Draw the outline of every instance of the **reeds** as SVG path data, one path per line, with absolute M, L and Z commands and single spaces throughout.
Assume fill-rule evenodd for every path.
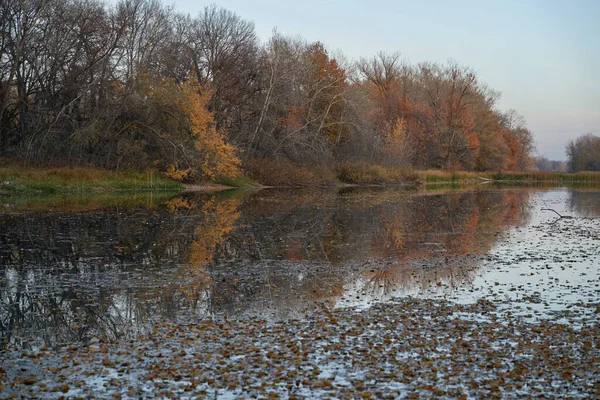
M 461 171 L 453 172 L 437 170 L 429 170 L 425 171 L 418 171 L 417 174 L 420 180 L 428 184 L 443 183 L 468 183 L 479 182 L 488 180 L 492 181 L 533 183 L 536 182 L 559 183 L 596 183 L 600 184 L 600 172 L 580 172 L 576 173 L 556 172 L 508 172 L 504 173 L 484 172 L 471 172 Z
M 417 182 L 418 176 L 411 168 L 407 167 L 388 166 L 365 163 L 348 164 L 339 165 L 335 167 L 336 176 L 341 182 L 353 184 L 395 184 L 411 182 Z
M 390 184 L 413 183 L 417 182 L 418 177 L 410 167 L 397 167 L 366 163 L 342 163 L 334 166 L 320 165 L 303 165 L 282 161 L 275 161 L 267 159 L 253 159 L 246 162 L 245 169 L 250 178 L 263 185 L 279 187 L 318 186 L 335 186 L 341 183 L 361 185 L 383 185 Z

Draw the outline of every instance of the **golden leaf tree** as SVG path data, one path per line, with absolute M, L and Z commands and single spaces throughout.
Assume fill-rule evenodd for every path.
M 165 171 L 165 175 L 177 180 L 213 180 L 220 177 L 231 177 L 239 174 L 239 160 L 236 155 L 234 146 L 226 142 L 224 135 L 215 128 L 213 113 L 206 108 L 212 93 L 193 80 L 187 80 L 181 83 L 168 79 L 146 75 L 141 75 L 136 79 L 135 100 L 138 104 L 130 107 L 134 108 L 137 121 L 131 125 L 134 130 L 145 135 L 146 151 L 155 161 L 155 165 Z
M 206 105 L 210 98 L 210 93 L 206 91 L 202 94 L 197 85 L 192 82 L 180 84 L 181 96 L 179 100 L 179 105 L 188 119 L 190 132 L 194 140 L 194 149 L 201 153 L 200 171 L 203 176 L 209 179 L 213 179 L 224 176 L 235 176 L 239 174 L 239 166 L 240 162 L 235 153 L 234 145 L 226 143 L 224 135 L 216 130 L 214 125 L 213 114 L 208 111 Z

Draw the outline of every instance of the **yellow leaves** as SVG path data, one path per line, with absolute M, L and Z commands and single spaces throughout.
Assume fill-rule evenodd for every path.
M 565 370 L 566 371 L 562 371 L 560 374 L 561 379 L 568 381 L 572 380 L 573 377 L 571 371 Z
M 387 146 L 393 146 L 400 143 L 401 139 L 406 133 L 406 123 L 404 119 L 399 117 L 392 125 L 389 130 L 386 134 L 385 141 Z
M 109 367 L 113 367 L 114 365 L 114 363 L 110 360 L 108 358 L 104 358 L 101 363 L 104 366 Z
M 207 105 L 213 94 L 191 79 L 179 84 L 169 79 L 144 74 L 136 78 L 137 90 L 145 99 L 142 105 L 148 109 L 148 121 L 140 121 L 140 125 L 154 135 L 159 137 L 164 146 L 160 153 L 158 163 L 164 165 L 168 159 L 176 161 L 168 165 L 165 175 L 178 181 L 195 178 L 213 179 L 223 176 L 231 177 L 239 175 L 239 160 L 235 154 L 235 148 L 226 142 L 224 135 L 215 129 L 213 114 L 208 111 Z M 179 168 L 178 163 L 186 166 Z
M 399 117 L 388 125 L 383 134 L 383 141 L 381 150 L 383 154 L 385 154 L 390 161 L 401 161 L 406 158 L 409 152 L 407 129 L 407 124 L 404 118 Z
M 329 388 L 333 387 L 333 386 L 332 382 L 328 379 L 325 379 L 317 381 L 313 384 L 313 387 L 318 388 Z
M 221 176 L 235 176 L 239 175 L 239 169 L 240 161 L 235 154 L 235 148 L 231 145 L 226 143 L 223 135 L 214 128 L 213 114 L 208 111 L 206 105 L 211 96 L 211 92 L 204 90 L 201 95 L 202 88 L 193 82 L 189 82 L 180 85 L 181 95 L 178 104 L 186 115 L 189 123 L 191 136 L 195 139 L 194 146 L 203 156 L 201 163 L 201 172 L 206 178 L 211 179 Z
M 24 378 L 22 381 L 23 384 L 26 385 L 33 385 L 36 381 L 31 375 L 30 377 Z
M 182 95 L 178 100 L 178 104 L 183 110 L 188 118 L 193 136 L 199 135 L 200 134 L 213 124 L 213 114 L 208 111 L 207 104 L 212 94 L 210 91 L 204 90 L 202 95 L 200 93 L 201 89 L 195 82 L 191 81 L 178 85 Z
M 188 199 L 187 199 L 182 196 L 175 196 L 163 203 L 169 212 L 172 213 L 178 210 L 179 209 L 185 209 L 189 210 L 192 206 L 192 202 Z
M 63 393 L 67 393 L 68 392 L 70 388 L 69 385 L 65 384 L 61 385 L 60 385 L 56 387 L 55 386 L 55 391 L 59 391 Z
M 182 181 L 185 179 L 189 178 L 192 173 L 192 169 L 191 168 L 183 169 L 179 169 L 172 163 L 170 163 L 164 173 L 165 176 L 171 179 L 178 181 Z

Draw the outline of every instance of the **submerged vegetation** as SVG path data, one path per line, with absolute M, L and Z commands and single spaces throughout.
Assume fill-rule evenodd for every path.
M 6 368 L 6 385 L 0 386 L 0 395 L 9 398 L 13 393 L 29 397 L 69 398 L 82 397 L 168 398 L 173 397 L 208 398 L 313 398 L 368 399 L 401 398 L 483 398 L 498 399 L 506 397 L 597 398 L 600 394 L 597 382 L 600 358 L 594 344 L 600 342 L 597 313 L 579 330 L 553 321 L 528 323 L 509 313 L 499 313 L 496 304 L 485 300 L 472 305 L 457 305 L 446 302 L 406 299 L 361 310 L 335 309 L 323 305 L 310 319 L 271 322 L 261 317 L 228 319 L 218 316 L 197 322 L 167 323 L 157 324 L 139 336 L 139 340 L 94 341 L 88 346 L 66 346 L 60 349 L 5 352 L 0 367 Z M 22 355 L 24 359 L 19 364 L 25 372 L 19 373 L 9 366 Z

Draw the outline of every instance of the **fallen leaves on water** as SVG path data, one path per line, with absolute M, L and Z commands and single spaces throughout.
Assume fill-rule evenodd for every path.
M 304 398 L 311 397 L 365 398 L 405 397 L 492 398 L 508 393 L 517 397 L 538 395 L 539 387 L 549 396 L 593 397 L 598 395 L 597 379 L 600 374 L 600 333 L 597 314 L 593 314 L 577 327 L 551 321 L 530 322 L 510 314 L 499 315 L 493 302 L 482 301 L 472 305 L 460 305 L 431 300 L 405 299 L 363 310 L 322 308 L 307 318 L 277 322 L 250 318 L 231 319 L 217 318 L 181 324 L 159 323 L 135 340 L 125 340 L 99 344 L 95 341 L 86 347 L 70 346 L 68 352 L 58 349 L 26 353 L 5 350 L 1 364 L 10 385 L 0 386 L 0 397 L 7 397 L 15 393 L 23 397 L 95 396 L 152 397 L 183 396 L 200 397 L 206 395 Z M 41 372 L 24 380 L 17 365 Z

